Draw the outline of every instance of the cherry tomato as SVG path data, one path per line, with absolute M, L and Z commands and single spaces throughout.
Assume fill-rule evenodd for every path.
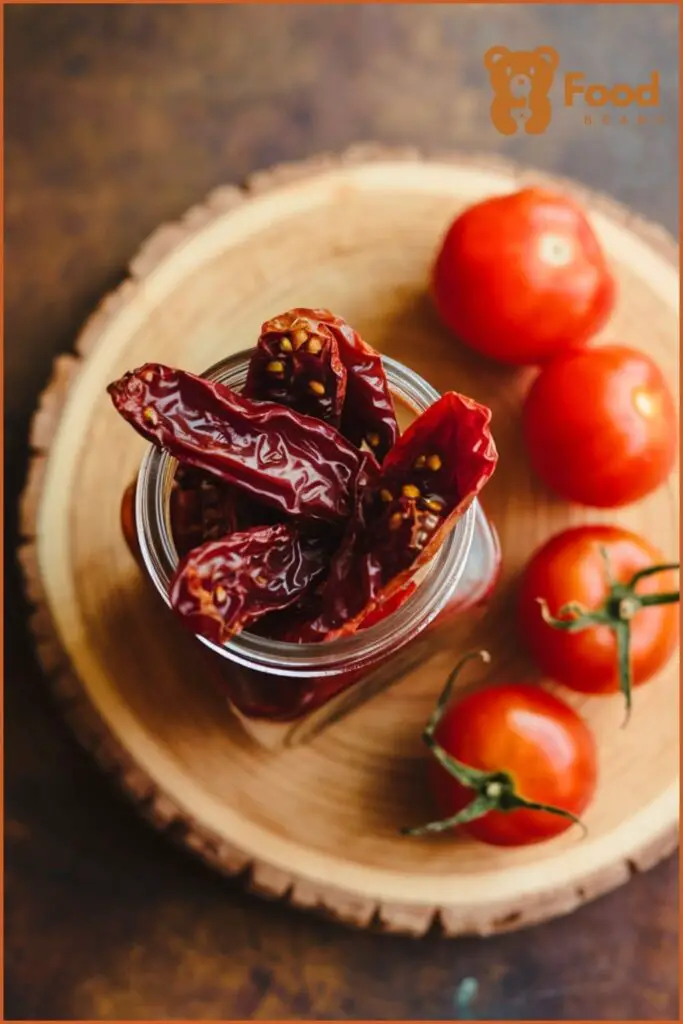
M 589 350 L 569 352 L 559 356 L 541 371 L 530 390 L 523 409 L 523 430 L 532 465 L 539 477 L 559 495 L 567 500 L 595 507 L 616 507 L 635 502 L 665 482 L 675 463 L 677 448 L 677 418 L 674 400 L 661 371 L 646 354 L 621 345 L 610 345 Z
M 583 345 L 607 322 L 615 303 L 615 283 L 597 239 L 583 211 L 575 201 L 540 188 L 528 188 L 513 194 L 490 198 L 469 208 L 453 222 L 442 244 L 432 274 L 432 290 L 439 316 L 461 341 L 483 355 L 507 363 L 520 365 L 542 363 L 569 346 Z
M 566 530 L 552 538 L 533 555 L 523 574 L 518 600 L 518 615 L 522 635 L 539 667 L 548 676 L 579 692 L 608 693 L 621 689 L 629 698 L 630 686 L 645 683 L 666 664 L 678 643 L 678 585 L 676 575 L 659 551 L 645 539 L 617 526 L 587 525 Z M 556 626 L 545 620 L 538 598 L 547 602 L 547 616 L 555 620 Z M 633 581 L 635 574 L 660 566 L 662 570 Z M 563 615 L 564 606 L 577 602 L 580 606 Z
M 597 777 L 597 757 L 594 739 L 586 723 L 563 701 L 539 687 L 527 684 L 501 685 L 484 688 L 448 705 L 435 730 L 435 739 L 445 752 L 462 764 L 495 776 L 502 773 L 510 779 L 516 795 L 526 801 L 552 806 L 579 817 L 585 810 L 594 795 Z M 482 842 L 504 846 L 528 845 L 558 835 L 572 826 L 572 819 L 547 811 L 521 807 L 511 810 L 493 810 L 459 827 Z M 430 777 L 439 812 L 447 819 L 461 811 L 477 796 L 472 788 L 461 784 L 434 758 L 430 764 Z M 506 785 L 494 778 L 484 783 L 485 787 Z

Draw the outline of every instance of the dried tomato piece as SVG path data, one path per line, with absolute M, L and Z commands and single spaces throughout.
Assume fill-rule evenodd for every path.
M 208 471 L 246 494 L 289 515 L 303 516 L 339 523 L 350 515 L 354 483 L 365 462 L 364 455 L 328 424 L 271 402 L 256 402 L 238 395 L 226 386 L 170 367 L 149 363 L 109 385 L 108 390 L 117 411 L 145 438 L 169 452 L 182 463 Z
M 344 541 L 334 557 L 320 597 L 320 612 L 298 632 L 305 640 L 331 639 L 357 631 L 379 605 L 383 606 L 404 586 L 422 564 L 427 564 L 490 477 L 497 463 L 497 452 L 489 428 L 491 410 L 455 392 L 447 392 L 411 424 L 384 461 L 378 484 L 356 492 L 356 511 L 347 528 Z
M 358 538 L 366 528 L 364 496 L 369 492 L 373 494 L 379 478 L 379 469 L 372 453 L 363 453 L 364 464 L 356 479 L 354 490 L 354 511 L 347 523 L 343 536 L 338 535 L 328 546 L 327 566 L 330 572 L 320 579 L 320 583 L 299 602 L 285 612 L 268 617 L 259 630 L 262 634 L 284 642 L 297 643 L 314 643 L 325 639 L 337 619 L 343 622 L 346 617 L 346 598 L 341 592 L 338 608 L 335 601 L 337 580 L 341 580 L 346 587 L 350 586 L 350 581 L 353 571 L 352 559 L 356 556 Z M 363 580 L 359 579 L 359 585 L 363 585 Z
M 327 325 L 337 341 L 341 361 L 347 372 L 347 386 L 341 428 L 343 435 L 358 446 L 365 442 L 381 463 L 400 435 L 390 390 L 380 355 L 343 319 L 324 309 L 316 309 L 305 311 L 321 324 Z
M 414 581 L 410 581 L 403 587 L 396 590 L 385 600 L 377 604 L 370 611 L 358 624 L 358 630 L 370 628 L 394 612 L 398 610 L 417 589 L 417 585 Z
M 189 552 L 177 567 L 170 586 L 170 598 L 173 609 L 191 631 L 217 643 L 223 643 L 246 626 L 271 612 L 286 608 L 299 600 L 325 570 L 325 559 L 321 557 L 321 547 L 319 541 L 302 538 L 296 526 L 280 524 L 236 532 L 219 540 L 205 543 Z
M 314 593 L 299 604 L 283 612 L 275 613 L 262 621 L 257 631 L 267 637 L 290 643 L 317 643 L 330 638 L 331 627 L 330 620 L 326 614 L 315 614 L 315 608 L 321 599 Z M 399 609 L 418 588 L 414 581 L 409 581 L 406 585 L 392 593 L 384 602 L 370 604 L 370 612 L 361 616 L 355 631 L 368 629 Z
M 338 344 L 332 331 L 308 309 L 298 308 L 282 314 L 264 323 L 256 346 L 251 357 L 244 394 L 248 398 L 273 401 L 337 426 L 340 422 L 346 393 L 347 373 L 340 360 Z
M 170 514 L 172 531 L 178 553 L 181 557 L 194 547 L 206 541 L 218 539 L 232 532 L 260 525 L 273 525 L 281 520 L 281 515 L 276 509 L 263 505 L 212 475 L 201 470 L 179 464 L 176 471 L 170 496 Z
M 472 399 L 454 392 L 447 392 L 412 423 L 386 458 L 382 467 L 382 477 L 376 495 L 383 513 L 375 523 L 375 541 L 383 540 L 391 547 L 397 547 L 390 538 L 405 535 L 406 525 L 410 527 L 410 548 L 419 551 L 419 565 L 428 561 L 492 475 L 499 457 L 490 430 L 491 410 Z M 397 529 L 396 513 L 399 509 L 405 522 Z
M 197 469 L 179 465 L 176 472 L 170 497 L 170 513 L 172 532 L 178 553 L 182 557 L 193 548 L 206 541 L 218 539 L 239 528 L 239 492 L 212 475 Z

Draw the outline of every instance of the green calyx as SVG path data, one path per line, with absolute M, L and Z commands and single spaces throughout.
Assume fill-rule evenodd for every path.
M 486 663 L 490 662 L 490 656 L 486 650 L 465 655 L 451 673 L 423 733 L 423 740 L 434 757 L 459 784 L 473 791 L 472 800 L 456 814 L 448 818 L 413 827 L 401 829 L 403 835 L 416 836 L 442 832 L 482 817 L 492 811 L 509 812 L 521 809 L 544 811 L 561 816 L 585 828 L 579 818 L 563 809 L 527 800 L 516 792 L 513 780 L 505 771 L 487 772 L 467 766 L 453 757 L 439 745 L 435 738 L 435 732 L 450 699 L 455 682 L 466 663 L 477 657 Z
M 680 601 L 680 591 L 640 595 L 636 593 L 636 586 L 643 579 L 662 572 L 680 570 L 680 563 L 654 565 L 635 573 L 627 583 L 620 583 L 613 578 L 607 549 L 601 546 L 600 553 L 603 558 L 608 585 L 608 595 L 602 606 L 590 611 L 578 602 L 570 602 L 561 607 L 556 617 L 551 615 L 546 601 L 542 598 L 537 598 L 543 619 L 549 626 L 570 633 L 575 633 L 591 628 L 606 626 L 614 631 L 616 638 L 620 689 L 624 696 L 626 707 L 625 725 L 629 719 L 632 702 L 632 669 L 630 649 L 631 621 L 639 611 L 646 607 L 676 603 Z

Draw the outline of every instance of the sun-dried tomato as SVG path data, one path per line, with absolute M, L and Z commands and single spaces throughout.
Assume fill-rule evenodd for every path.
M 248 495 L 287 514 L 336 522 L 346 519 L 351 511 L 351 497 L 358 473 L 366 463 L 365 457 L 330 425 L 271 402 L 256 402 L 242 397 L 224 385 L 158 364 L 148 364 L 109 385 L 108 391 L 119 413 L 143 436 L 170 453 L 182 463 L 208 471 Z
M 181 557 L 195 547 L 209 540 L 216 540 L 238 529 L 239 525 L 238 511 L 239 493 L 233 488 L 207 473 L 200 470 L 179 465 L 176 472 L 170 497 L 170 514 L 172 531 L 177 551 Z
M 170 515 L 172 531 L 177 551 L 181 557 L 193 548 L 206 541 L 218 539 L 234 531 L 243 530 L 259 525 L 273 525 L 281 520 L 281 514 L 277 509 L 264 505 L 213 475 L 201 470 L 179 464 L 176 470 L 170 496 Z
M 337 340 L 327 325 L 313 315 L 313 311 L 301 308 L 292 310 L 263 323 L 260 336 L 251 357 L 244 392 L 245 397 L 260 400 L 269 400 L 322 420 L 336 427 L 340 424 L 346 391 L 347 373 L 340 360 Z
M 417 584 L 411 580 L 403 587 L 395 591 L 385 600 L 379 603 L 374 607 L 359 621 L 358 630 L 370 628 L 398 610 L 417 589 Z
M 418 552 L 419 565 L 429 560 L 494 472 L 498 455 L 490 430 L 491 413 L 488 408 L 457 392 L 447 392 L 414 421 L 384 460 L 381 480 L 376 492 L 375 503 L 382 513 L 375 521 L 373 540 L 392 550 L 399 546 L 394 541 L 407 538 L 406 526 L 411 534 L 407 547 Z M 395 514 L 399 509 L 404 521 L 398 529 Z
M 498 455 L 489 429 L 490 409 L 454 392 L 447 393 L 413 422 L 384 460 L 379 481 L 373 486 L 356 491 L 356 512 L 348 525 L 343 542 L 334 557 L 319 599 L 319 614 L 288 637 L 299 642 L 333 639 L 354 632 L 371 619 L 372 610 L 385 605 L 435 553 L 494 471 Z
M 277 524 L 234 533 L 219 540 L 205 543 L 189 552 L 177 567 L 170 586 L 170 598 L 173 609 L 191 631 L 217 643 L 224 643 L 232 636 L 268 613 L 286 608 L 299 600 L 316 581 L 325 568 L 319 541 L 303 538 L 294 525 Z
M 498 456 L 489 430 L 490 410 L 454 392 L 447 393 L 400 435 L 381 358 L 345 321 L 326 310 L 299 308 L 265 323 L 250 365 L 245 397 L 224 385 L 152 362 L 112 383 L 108 390 L 117 411 L 144 437 L 179 460 L 170 500 L 171 526 L 181 560 L 171 584 L 171 604 L 192 632 L 221 643 L 245 627 L 270 638 L 297 643 L 326 641 L 369 627 L 398 609 L 417 588 L 416 571 L 432 557 L 493 472 Z M 128 537 L 133 521 L 132 490 L 123 502 L 122 522 Z
M 365 527 L 365 495 L 372 492 L 379 477 L 379 471 L 372 453 L 363 452 L 364 466 L 357 476 L 354 489 L 354 512 L 347 522 L 345 532 L 334 537 L 328 543 L 326 568 L 330 570 L 321 578 L 317 586 L 294 605 L 283 612 L 269 616 L 259 627 L 258 632 L 271 638 L 290 643 L 314 643 L 325 639 L 337 614 L 344 616 L 343 606 L 347 598 L 341 595 L 342 608 L 334 611 L 334 578 L 342 579 L 348 583 L 353 571 L 350 561 L 356 554 L 355 540 Z
M 364 442 L 381 462 L 397 440 L 399 431 L 390 390 L 380 355 L 343 319 L 324 309 L 306 311 L 330 329 L 338 344 L 340 360 L 347 372 L 346 398 L 343 409 L 341 430 L 345 436 L 359 446 Z

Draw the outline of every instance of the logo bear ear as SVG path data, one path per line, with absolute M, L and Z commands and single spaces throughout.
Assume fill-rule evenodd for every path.
M 497 64 L 509 56 L 510 50 L 504 46 L 493 46 L 484 54 L 484 63 L 486 68 L 490 70 Z
M 553 71 L 558 66 L 559 62 L 559 56 L 557 51 L 555 48 L 548 46 L 542 46 L 535 49 L 534 53 L 543 59 L 550 67 Z

